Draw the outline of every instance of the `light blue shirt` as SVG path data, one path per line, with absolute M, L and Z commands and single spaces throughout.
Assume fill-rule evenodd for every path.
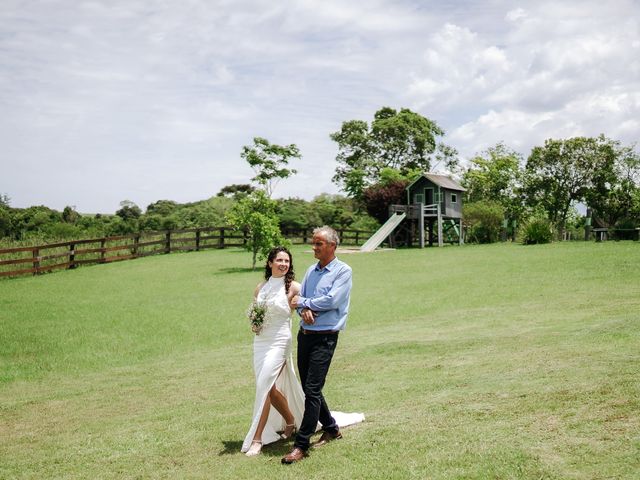
M 345 330 L 350 301 L 350 293 L 352 285 L 352 269 L 345 263 L 336 258 L 323 268 L 316 264 L 311 266 L 307 271 L 301 285 L 301 289 L 297 304 L 299 313 L 305 307 L 317 313 L 314 324 L 308 325 L 301 320 L 300 326 L 308 330 Z

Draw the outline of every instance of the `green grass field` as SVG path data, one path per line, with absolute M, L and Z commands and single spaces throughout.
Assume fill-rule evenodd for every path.
M 252 338 L 244 313 L 261 273 L 249 271 L 250 254 L 237 250 L 178 254 L 89 267 L 36 277 L 0 281 L 0 479 L 163 478 L 551 479 L 636 479 L 640 470 L 640 244 L 636 242 L 574 243 L 527 247 L 509 244 L 388 251 L 341 256 L 355 269 L 349 328 L 342 335 L 324 392 L 332 409 L 365 412 L 366 422 L 344 429 L 344 439 L 315 452 L 298 465 L 282 466 L 279 459 L 291 447 L 290 441 L 268 446 L 258 458 L 247 458 L 238 451 L 250 422 L 253 401 Z M 294 249 L 296 269 L 300 274 L 314 261 L 308 246 Z

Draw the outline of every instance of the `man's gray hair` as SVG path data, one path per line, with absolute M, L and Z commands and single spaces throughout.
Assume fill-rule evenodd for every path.
M 338 234 L 334 229 L 326 225 L 324 226 L 315 228 L 313 231 L 313 235 L 322 234 L 328 242 L 333 243 L 337 246 L 339 245 L 340 241 Z

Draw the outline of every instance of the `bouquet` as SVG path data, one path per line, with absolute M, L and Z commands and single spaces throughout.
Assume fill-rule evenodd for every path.
M 267 304 L 263 302 L 253 301 L 247 311 L 247 316 L 249 320 L 251 326 L 251 330 L 257 335 L 259 335 L 263 328 L 266 322 L 267 312 Z

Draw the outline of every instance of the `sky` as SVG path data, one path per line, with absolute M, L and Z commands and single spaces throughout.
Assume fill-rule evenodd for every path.
M 410 109 L 436 122 L 446 133 L 442 141 L 458 150 L 462 163 L 501 141 L 527 158 L 533 146 L 543 145 L 545 140 L 604 134 L 629 146 L 640 139 L 640 0 L 469 1 L 311 0 L 252 1 L 236 0 L 1 0 L 0 13 L 0 194 L 8 195 L 12 207 L 43 205 L 60 210 L 69 205 L 84 213 L 114 213 L 125 199 L 145 208 L 161 198 L 182 203 L 208 199 L 226 185 L 248 183 L 254 173 L 239 154 L 257 135 L 279 145 L 297 144 L 303 157 L 289 164 L 299 173 L 277 185 L 274 196 L 310 199 L 321 193 L 341 193 L 332 181 L 338 150 L 329 136 L 349 120 L 371 121 L 375 112 L 384 106 Z

